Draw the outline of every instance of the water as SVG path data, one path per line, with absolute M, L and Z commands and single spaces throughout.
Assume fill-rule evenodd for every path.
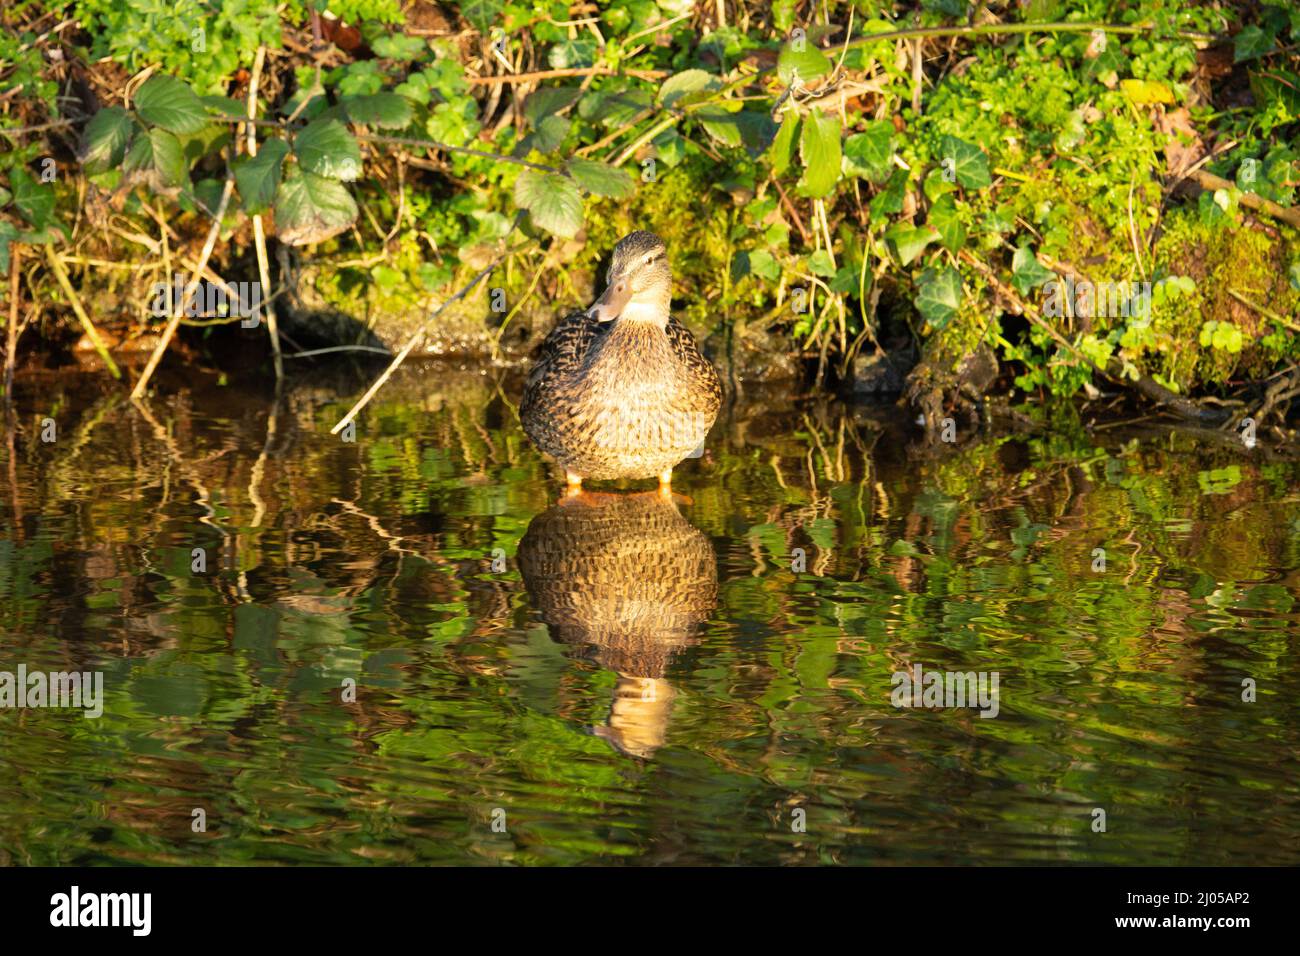
M 1034 862 L 1225 864 L 1300 862 L 1296 636 L 1300 590 L 1300 464 L 1164 432 L 1065 430 L 1032 436 L 960 434 L 958 447 L 927 448 L 900 412 L 748 391 L 713 430 L 705 456 L 676 471 L 676 504 L 633 486 L 558 504 L 562 486 L 522 434 L 513 411 L 519 382 L 509 376 L 406 369 L 361 417 L 354 444 L 328 434 L 365 382 L 301 382 L 280 401 L 197 370 L 142 407 L 101 375 L 43 374 L 20 383 L 17 435 L 0 468 L 0 670 L 102 671 L 106 688 L 102 718 L 60 709 L 0 709 L 0 863 L 880 864 Z M 998 712 L 892 707 L 892 674 L 913 667 L 999 674 Z M 208 570 L 192 572 L 193 548 L 204 548 Z M 40 441 L 45 417 L 55 421 L 57 441 Z

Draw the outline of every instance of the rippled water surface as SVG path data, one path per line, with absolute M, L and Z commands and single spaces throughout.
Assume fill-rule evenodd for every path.
M 957 446 L 927 447 L 901 412 L 745 392 L 713 430 L 704 457 L 678 468 L 675 501 L 614 486 L 561 503 L 561 483 L 519 430 L 512 377 L 406 369 L 361 417 L 353 443 L 328 434 L 365 382 L 299 382 L 280 399 L 195 375 L 137 407 L 100 376 L 42 375 L 21 382 L 14 434 L 0 466 L 0 671 L 102 671 L 104 716 L 54 709 L 0 709 L 0 863 L 793 863 L 888 864 L 1001 862 L 1298 863 L 1300 823 L 1297 633 L 1300 586 L 1300 465 L 1172 434 L 1056 429 L 1035 435 L 973 435 L 963 420 Z M 891 675 L 914 667 L 999 674 L 998 716 L 967 708 L 894 708 Z

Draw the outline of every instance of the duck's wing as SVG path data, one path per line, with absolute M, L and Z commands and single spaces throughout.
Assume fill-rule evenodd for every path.
M 716 412 L 721 404 L 723 393 L 721 382 L 714 366 L 700 351 L 692 333 L 675 316 L 670 318 L 666 330 L 672 350 L 685 367 L 693 387 L 686 392 L 695 410 Z
M 586 311 L 573 313 L 558 322 L 540 346 L 537 358 L 526 380 L 525 398 L 543 383 L 563 376 L 579 367 L 595 341 L 606 332 L 606 324 L 599 322 Z

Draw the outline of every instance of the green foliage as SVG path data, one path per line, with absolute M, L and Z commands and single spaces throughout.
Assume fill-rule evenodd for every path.
M 223 81 L 240 67 L 249 65 L 259 42 L 278 47 L 282 23 L 274 0 L 133 0 L 128 4 L 117 0 L 76 0 L 71 9 L 91 38 L 90 58 L 112 57 L 133 73 L 148 65 L 157 64 L 165 74 L 185 80 L 204 93 L 220 93 Z M 289 6 L 288 14 L 296 23 L 302 12 L 296 1 Z
M 659 207 L 679 187 L 688 193 L 655 221 L 673 247 L 696 248 L 698 219 L 710 222 L 707 251 L 682 258 L 686 276 L 728 310 L 772 312 L 789 290 L 816 283 L 816 312 L 775 320 L 808 354 L 849 353 L 853 341 L 919 314 L 925 335 L 949 328 L 959 341 L 975 341 L 999 307 L 976 261 L 1033 304 L 1040 300 L 1054 261 L 1102 263 L 1088 274 L 1096 283 L 1188 273 L 1132 243 L 1190 209 L 1209 230 L 1231 230 L 1248 214 L 1240 201 L 1249 193 L 1287 205 L 1296 202 L 1297 40 L 1300 17 L 1277 3 L 1241 14 L 1150 0 L 1083 0 L 1067 5 L 1042 0 L 998 13 L 1008 19 L 1154 24 L 1154 31 L 1126 34 L 1055 29 L 999 38 L 965 35 L 926 44 L 923 83 L 915 87 L 908 42 L 863 40 L 914 23 L 964 27 L 965 3 L 897 3 L 856 10 L 853 46 L 820 22 L 846 23 L 847 3 L 833 3 L 809 25 L 788 2 L 699 37 L 680 3 L 618 0 L 599 11 L 599 34 L 568 25 L 564 5 L 460 0 L 458 13 L 507 59 L 537 69 L 594 67 L 593 76 L 545 78 L 510 107 L 510 86 L 470 85 L 465 72 L 501 72 L 501 63 L 447 40 L 404 34 L 397 0 L 364 0 L 330 5 L 331 12 L 358 27 L 373 56 L 336 57 L 324 70 L 301 58 L 286 72 L 256 159 L 242 155 L 235 122 L 246 109 L 235 74 L 261 42 L 277 49 L 284 24 L 303 25 L 312 4 L 291 3 L 280 12 L 266 0 L 131 4 L 83 0 L 74 6 L 93 38 L 87 57 L 108 56 L 130 71 L 153 68 L 125 106 L 105 105 L 81 132 L 82 171 L 106 186 L 124 182 L 156 190 L 185 209 L 204 210 L 229 161 L 239 190 L 233 216 L 274 209 L 280 238 L 295 242 L 374 243 L 358 208 L 401 219 L 387 241 L 461 250 L 498 241 L 522 209 L 532 236 L 607 242 L 610 221 L 642 226 L 623 213 Z M 1228 353 L 1248 364 L 1294 352 L 1283 329 L 1268 329 L 1255 350 L 1249 328 L 1238 353 L 1208 332 L 1209 364 L 1187 351 L 1166 362 L 1171 344 L 1200 342 L 1204 321 L 1183 322 L 1162 302 L 1149 323 L 1131 316 L 1092 315 L 1088 329 L 1060 328 L 1084 352 L 1113 354 L 1180 387 L 1224 379 Z M 1212 113 L 1192 103 L 1198 50 L 1180 29 L 1231 36 L 1236 63 L 1251 85 L 1256 107 Z M 1022 385 L 1069 395 L 1092 373 L 1056 339 L 1037 326 L 995 343 L 1022 370 Z M 1207 165 L 1235 185 L 1187 204 L 1164 193 L 1171 143 L 1235 142 Z M 389 151 L 375 133 L 432 141 L 437 172 L 396 196 Z M 0 161 L 14 231 L 46 202 L 17 171 L 38 157 L 27 147 Z M 440 260 L 368 276 L 387 289 L 424 293 L 427 282 L 454 283 L 465 271 Z M 40 83 L 39 61 L 0 38 L 0 62 Z M 1208 293 L 1201 282 L 1183 307 L 1206 308 Z

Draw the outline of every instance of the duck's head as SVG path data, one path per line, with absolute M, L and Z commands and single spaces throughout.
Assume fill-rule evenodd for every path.
M 613 251 L 605 291 L 591 308 L 591 313 L 602 323 L 621 318 L 634 321 L 647 321 L 665 325 L 669 317 L 672 277 L 664 241 L 650 231 L 637 230 L 621 239 Z

